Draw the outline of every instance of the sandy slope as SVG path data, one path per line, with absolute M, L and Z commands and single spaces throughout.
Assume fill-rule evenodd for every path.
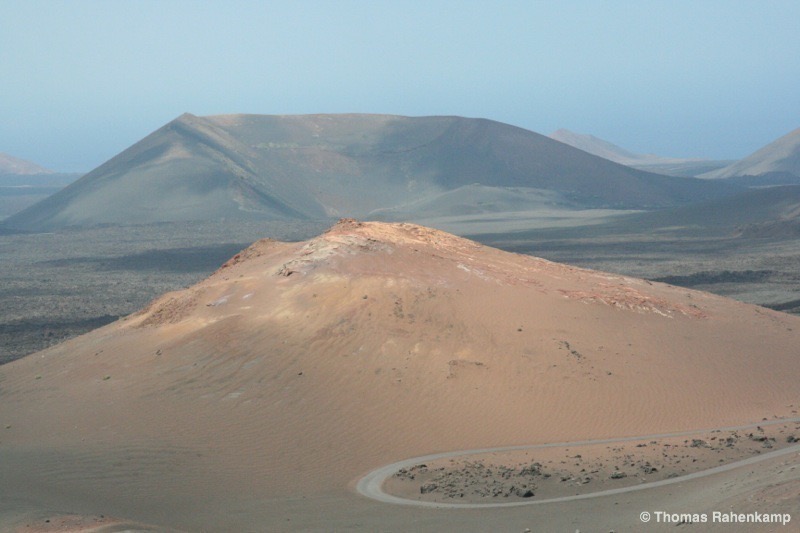
M 446 451 L 675 432 L 756 422 L 764 418 L 796 416 L 800 366 L 800 319 L 703 293 L 570 267 L 488 248 L 447 234 L 412 225 L 343 221 L 321 237 L 302 243 L 258 242 L 231 260 L 205 282 L 164 296 L 136 315 L 0 368 L 0 502 L 0 524 L 21 510 L 115 516 L 187 530 L 268 530 L 310 528 L 360 529 L 385 522 L 394 531 L 412 517 L 388 506 L 363 499 L 354 492 L 355 482 L 370 470 L 405 458 Z M 413 513 L 422 529 L 472 523 L 462 515 Z M 520 525 L 521 513 L 491 515 L 510 527 Z M 558 525 L 563 517 L 555 510 L 535 511 Z M 579 504 L 574 512 L 603 511 L 597 502 Z M 610 525 L 629 516 L 607 512 Z M 796 491 L 796 476 L 785 490 Z

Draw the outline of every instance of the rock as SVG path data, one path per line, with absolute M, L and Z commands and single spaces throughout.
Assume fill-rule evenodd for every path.
M 649 462 L 647 462 L 641 466 L 642 471 L 646 474 L 650 474 L 652 473 L 659 472 L 657 468 L 652 466 Z
M 438 489 L 438 485 L 435 483 L 428 483 L 426 484 L 421 486 L 420 489 L 420 493 L 423 494 L 427 494 L 435 491 Z
M 515 488 L 514 490 L 514 494 L 519 497 L 524 498 L 529 498 L 534 496 L 534 493 L 532 489 L 522 487 L 524 488 Z
M 542 466 L 540 463 L 536 462 L 521 469 L 519 475 L 524 476 L 536 476 L 542 474 L 541 470 Z

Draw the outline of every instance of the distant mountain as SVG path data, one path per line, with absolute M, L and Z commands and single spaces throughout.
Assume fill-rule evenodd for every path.
M 81 174 L 71 173 L 57 173 L 31 163 L 0 153 L 0 221 L 29 207 L 57 192 L 70 183 L 78 179 Z
M 56 173 L 33 164 L 0 154 L 0 165 L 5 171 L 0 171 L 0 220 L 21 211 L 30 206 L 57 192 L 70 183 L 78 179 L 81 174 L 73 173 Z M 4 165 L 9 160 L 17 161 L 12 164 Z M 40 169 L 44 172 L 37 173 L 36 169 Z M 10 173 L 5 170 L 17 171 Z
M 743 176 L 757 176 L 780 173 L 789 174 L 800 178 L 800 127 L 784 136 L 765 146 L 749 156 L 735 163 L 718 170 L 704 174 L 700 177 L 714 179 L 727 178 Z
M 4 153 L 0 153 L 0 174 L 34 175 L 37 174 L 50 174 L 54 172 L 50 170 L 28 161 L 14 157 Z
M 44 230 L 73 225 L 121 224 L 230 218 L 315 219 L 343 216 L 367 217 L 397 208 L 401 211 L 415 204 L 414 213 L 429 200 L 465 186 L 480 185 L 467 191 L 469 197 L 491 190 L 492 199 L 517 205 L 529 197 L 535 206 L 544 192 L 563 204 L 578 207 L 651 208 L 682 204 L 729 194 L 733 188 L 724 184 L 690 179 L 677 179 L 632 169 L 589 154 L 536 133 L 490 120 L 455 117 L 406 117 L 383 115 L 315 115 L 293 116 L 234 115 L 203 117 L 184 114 L 129 148 L 63 190 L 7 220 L 8 225 L 31 230 Z M 440 209 L 449 209 L 457 199 L 444 195 L 442 207 L 435 202 L 427 204 L 425 215 L 432 216 Z M 502 189 L 513 188 L 509 198 Z
M 560 129 L 550 134 L 551 138 L 602 158 L 624 165 L 646 171 L 676 176 L 689 177 L 720 168 L 731 162 L 700 159 L 685 159 L 664 157 L 651 154 L 642 154 L 631 152 L 612 143 L 588 134 L 580 134 L 564 129 Z
M 588 134 L 579 134 L 566 129 L 560 129 L 548 135 L 549 137 L 602 158 L 622 164 L 628 165 L 631 163 L 654 162 L 658 163 L 676 161 L 673 159 L 660 157 L 655 155 L 647 154 L 639 154 L 631 152 L 612 143 Z

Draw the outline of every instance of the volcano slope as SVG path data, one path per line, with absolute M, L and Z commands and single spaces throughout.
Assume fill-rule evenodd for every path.
M 537 211 L 546 207 L 570 211 L 586 209 L 650 209 L 724 197 L 739 190 L 725 183 L 665 176 L 637 170 L 592 155 L 536 133 L 496 121 L 449 116 L 411 117 L 360 114 L 275 116 L 263 115 L 221 115 L 202 118 L 185 113 L 109 160 L 63 190 L 4 221 L 5 226 L 26 231 L 56 231 L 65 227 L 221 220 L 326 220 L 341 216 L 369 217 L 378 216 L 393 220 L 432 218 L 449 214 L 454 207 L 464 214 L 524 209 Z
M 735 470 L 683 484 L 618 496 L 510 509 L 411 509 L 366 499 L 355 491 L 358 480 L 375 468 L 409 458 L 450 451 L 708 430 L 797 416 L 800 364 L 800 318 L 690 290 L 577 268 L 501 251 L 422 226 L 342 220 L 322 236 L 298 244 L 261 240 L 235 256 L 208 279 L 183 291 L 168 293 L 132 316 L 0 368 L 0 524 L 8 531 L 61 515 L 103 516 L 189 531 L 367 530 L 486 530 L 499 524 L 504 529 L 573 530 L 577 527 L 635 528 L 642 510 L 741 509 L 765 501 L 756 511 L 799 511 L 800 475 L 786 465 L 797 461 L 797 454 L 769 460 L 760 469 Z M 708 447 L 685 447 L 683 463 L 690 463 L 695 448 L 709 455 Z M 592 460 L 614 455 L 594 446 Z M 713 458 L 716 465 L 731 458 L 721 449 Z M 797 427 L 783 424 L 789 436 Z

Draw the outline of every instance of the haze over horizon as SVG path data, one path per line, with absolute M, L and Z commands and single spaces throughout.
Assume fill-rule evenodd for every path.
M 409 115 L 453 115 L 488 118 L 546 134 L 560 128 L 595 135 L 632 151 L 674 157 L 739 159 L 800 126 L 798 36 L 799 3 L 784 0 L 765 3 L 720 1 L 531 3 L 435 2 L 219 2 L 53 2 L 36 1 L 0 3 L 0 67 L 6 76 L 0 105 L 0 151 L 60 171 L 89 171 L 182 113 L 205 115 L 233 113 L 290 114 L 352 112 Z

